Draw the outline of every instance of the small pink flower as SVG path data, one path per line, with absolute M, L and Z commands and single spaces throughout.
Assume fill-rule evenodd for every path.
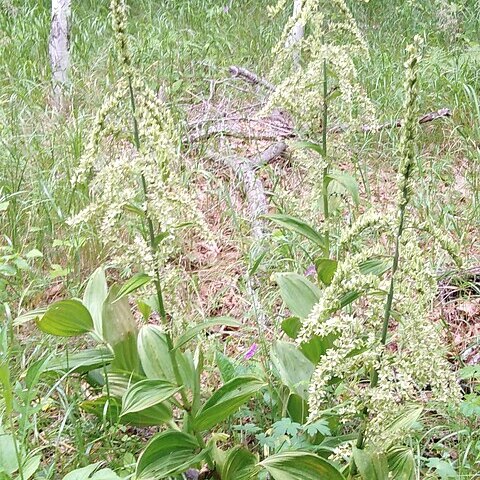
M 247 360 L 249 360 L 254 356 L 258 349 L 258 345 L 255 343 L 253 343 L 249 349 L 244 355 L 244 359 Z

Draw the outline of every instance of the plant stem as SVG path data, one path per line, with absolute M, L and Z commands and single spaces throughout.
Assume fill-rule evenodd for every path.
M 165 326 L 169 322 L 165 310 L 159 268 L 154 260 L 154 267 L 155 277 L 154 281 L 155 285 L 160 316 Z M 133 121 L 134 140 L 135 146 L 139 152 L 141 146 L 138 123 L 136 116 L 136 107 L 131 76 L 128 76 L 128 81 L 131 105 Z M 149 234 L 149 240 L 150 248 L 153 259 L 156 257 L 155 240 L 155 235 L 153 223 L 147 211 L 145 217 L 146 217 Z M 141 181 L 144 197 L 147 198 L 148 192 L 146 179 L 143 173 L 141 175 Z
M 400 254 L 400 241 L 404 230 L 406 207 L 408 203 L 408 187 L 406 184 L 402 191 L 402 196 L 399 208 L 399 216 L 398 227 L 395 239 L 395 248 L 392 266 L 392 270 L 389 289 L 385 306 L 381 335 L 381 345 L 385 346 L 387 341 L 388 329 L 390 319 L 392 310 L 394 291 L 394 285 L 395 275 L 398 269 Z M 368 408 L 366 406 L 362 412 L 363 420 L 356 443 L 356 449 L 363 449 L 365 442 L 365 434 L 368 423 Z M 378 384 L 379 374 L 378 369 L 374 369 L 371 375 L 370 384 L 370 388 L 375 388 Z M 352 456 L 352 461 L 350 465 L 350 478 L 357 474 L 357 467 Z M 405 173 L 406 177 L 410 176 L 412 165 L 409 165 Z M 380 354 L 380 360 L 382 354 Z
M 184 386 L 177 360 L 172 337 L 168 329 L 168 319 L 164 305 L 163 294 L 161 284 L 160 271 L 156 261 L 155 234 L 153 222 L 148 213 L 148 205 L 145 212 L 145 217 L 147 221 L 149 236 L 149 244 L 154 264 L 153 266 L 155 274 L 154 282 L 156 290 L 159 312 L 162 322 L 166 328 L 165 335 L 167 345 L 176 383 L 181 388 L 180 393 L 182 401 L 182 406 L 187 413 L 191 410 L 191 405 Z M 128 79 L 129 90 L 133 121 L 133 129 L 135 146 L 140 152 L 141 144 L 137 119 L 136 114 L 136 105 L 131 76 L 129 74 Z M 142 188 L 145 199 L 147 199 L 148 191 L 146 179 L 142 172 L 141 177 Z
M 326 227 L 325 232 L 325 255 L 328 259 L 330 255 L 330 250 L 329 219 L 329 203 L 328 190 L 329 180 L 328 176 L 329 170 L 329 164 L 327 158 L 327 133 L 328 111 L 327 96 L 328 98 L 328 86 L 327 63 L 326 58 L 323 61 L 323 108 L 322 131 L 322 142 L 323 158 L 325 165 L 323 171 L 322 192 L 324 219 Z

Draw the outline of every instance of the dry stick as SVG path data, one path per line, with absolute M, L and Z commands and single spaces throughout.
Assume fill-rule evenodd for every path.
M 452 115 L 450 108 L 443 108 L 436 111 L 427 113 L 423 115 L 418 118 L 418 123 L 421 124 L 427 123 L 441 118 L 451 117 Z M 397 120 L 379 125 L 375 126 L 367 125 L 363 125 L 360 129 L 361 132 L 369 133 L 373 133 L 378 132 L 385 129 L 400 127 L 403 125 L 402 120 L 398 119 Z M 337 125 L 328 130 L 329 133 L 341 133 L 347 131 L 350 127 L 347 125 Z
M 287 139 L 296 137 L 293 129 L 289 130 L 284 127 L 280 127 L 273 124 L 269 124 L 270 129 L 276 130 L 277 135 L 251 135 L 238 131 L 229 130 L 223 127 L 213 126 L 194 134 L 190 135 L 184 139 L 184 143 L 192 143 L 219 135 L 227 137 L 231 137 L 249 140 L 268 141 L 277 140 L 281 138 Z M 434 121 L 439 119 L 453 116 L 451 110 L 447 108 L 442 109 L 424 114 L 418 119 L 418 123 L 422 124 Z M 398 118 L 397 120 L 374 126 L 368 125 L 363 125 L 358 131 L 368 133 L 376 133 L 386 129 L 396 128 L 402 126 L 402 121 Z M 345 132 L 351 128 L 347 125 L 336 125 L 328 129 L 328 133 L 332 134 Z M 258 122 L 258 119 L 247 119 L 244 121 Z
M 197 133 L 191 134 L 187 137 L 183 139 L 183 143 L 193 143 L 213 137 L 218 136 L 237 138 L 246 140 L 257 141 L 275 141 L 281 138 L 292 138 L 295 136 L 293 132 L 288 132 L 284 129 L 279 129 L 277 135 L 269 134 L 271 135 L 249 134 L 239 131 L 230 130 L 220 127 L 213 126 Z
M 240 78 L 254 85 L 259 85 L 264 87 L 268 90 L 272 91 L 272 92 L 276 90 L 276 87 L 272 83 L 265 79 L 259 76 L 253 72 L 243 67 L 235 66 L 230 66 L 229 71 L 233 78 Z

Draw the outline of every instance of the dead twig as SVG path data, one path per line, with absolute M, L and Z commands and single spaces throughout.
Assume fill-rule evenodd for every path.
M 264 87 L 270 91 L 275 91 L 276 87 L 270 82 L 247 69 L 243 67 L 236 66 L 232 66 L 228 69 L 232 77 L 238 77 L 254 85 L 259 85 Z
M 443 108 L 436 111 L 427 113 L 419 117 L 418 122 L 420 124 L 428 123 L 441 118 L 451 117 L 452 114 L 450 108 Z M 395 121 L 373 126 L 369 125 L 363 125 L 359 130 L 366 133 L 375 133 L 385 129 L 389 129 L 398 127 L 402 127 L 403 121 L 400 119 L 395 120 Z M 328 129 L 329 133 L 341 133 L 346 131 L 350 129 L 350 126 L 346 125 L 335 125 Z

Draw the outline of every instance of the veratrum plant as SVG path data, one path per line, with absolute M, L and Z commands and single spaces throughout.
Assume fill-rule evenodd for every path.
M 159 246 L 168 244 L 179 219 L 177 208 L 191 206 L 177 189 L 170 165 L 176 154 L 171 132 L 172 122 L 168 112 L 140 82 L 132 69 L 126 34 L 126 5 L 124 0 L 111 0 L 113 25 L 125 80 L 99 113 L 88 151 L 78 173 L 81 178 L 94 172 L 93 181 L 100 203 L 89 207 L 83 214 L 88 216 L 100 210 L 102 233 L 116 234 L 112 240 L 118 241 L 119 231 L 128 235 L 135 231 L 136 221 L 130 227 L 124 217 L 125 210 L 139 216 L 142 222 L 133 243 L 141 246 L 138 252 L 148 274 L 138 275 L 120 289 L 113 287 L 108 290 L 103 269 L 97 270 L 88 283 L 83 300 L 65 300 L 51 305 L 36 321 L 43 332 L 66 337 L 89 333 L 99 341 L 100 348 L 60 359 L 69 371 L 86 372 L 104 386 L 104 395 L 93 402 L 84 402 L 83 408 L 112 422 L 119 421 L 144 425 L 168 425 L 167 429 L 152 438 L 138 460 L 134 478 L 145 480 L 175 477 L 192 467 L 206 463 L 210 474 L 222 479 L 244 478 L 251 479 L 266 471 L 274 478 L 286 480 L 327 477 L 335 480 L 344 478 L 333 464 L 312 453 L 291 452 L 274 455 L 260 462 L 252 453 L 238 446 L 225 453 L 216 445 L 224 436 L 213 432 L 264 386 L 264 382 L 252 376 L 237 376 L 228 381 L 205 401 L 201 391 L 201 376 L 203 372 L 203 355 L 200 345 L 193 352 L 185 347 L 203 330 L 217 323 L 239 325 L 228 319 L 213 320 L 196 326 L 174 338 L 171 319 L 164 304 L 161 269 L 163 258 L 159 257 Z M 133 146 L 123 147 L 113 159 L 107 157 L 105 165 L 96 170 L 95 156 L 101 139 L 107 139 L 109 135 L 125 135 L 124 129 L 113 123 L 111 128 L 106 126 L 106 121 L 113 109 L 120 107 L 126 94 L 133 133 Z M 154 284 L 156 293 L 153 307 L 159 314 L 162 325 L 145 325 L 138 331 L 127 300 L 127 295 L 151 280 Z M 147 320 L 152 308 L 146 301 L 137 305 Z M 131 175 L 138 183 L 125 184 L 125 175 Z M 130 241 L 121 248 L 129 249 Z M 119 184 L 110 182 L 115 177 Z M 138 189 L 142 198 L 138 201 Z
M 113 1 L 111 5 L 113 26 L 117 47 L 121 77 L 97 114 L 86 149 L 76 173 L 75 185 L 87 182 L 91 203 L 70 220 L 70 225 L 93 224 L 98 238 L 109 250 L 111 263 L 124 269 L 125 275 L 137 270 L 146 272 L 159 282 L 159 277 L 174 277 L 167 262 L 174 254 L 179 252 L 178 232 L 190 226 L 198 227 L 208 236 L 208 230 L 195 204 L 195 200 L 182 183 L 179 172 L 181 161 L 179 150 L 179 134 L 168 106 L 160 101 L 132 65 L 126 29 L 126 7 L 123 1 Z
M 316 133 L 322 128 L 323 112 L 322 106 L 326 100 L 330 103 L 330 116 L 340 123 L 345 123 L 353 127 L 358 126 L 361 121 L 371 123 L 375 117 L 373 108 L 358 79 L 355 61 L 361 61 L 368 58 L 368 47 L 362 34 L 345 1 L 341 0 L 326 1 L 322 0 L 302 0 L 286 24 L 282 36 L 273 51 L 275 65 L 271 73 L 272 77 L 281 81 L 269 101 L 269 107 L 276 106 L 286 109 L 295 119 L 298 129 Z M 328 69 L 328 76 L 331 80 L 328 98 L 324 99 L 322 80 L 324 76 L 325 64 Z M 287 0 L 280 0 L 275 7 L 270 9 L 271 14 L 275 15 L 287 5 Z M 295 32 L 300 26 L 306 33 L 300 38 L 296 38 Z
M 456 262 L 459 256 L 449 239 L 436 228 L 416 228 L 415 222 L 407 216 L 415 164 L 417 73 L 420 39 L 408 49 L 410 56 L 406 64 L 404 117 L 401 139 L 397 211 L 384 213 L 370 211 L 359 218 L 339 239 L 339 260 L 322 258 L 315 264 L 319 281 L 324 287 L 322 291 L 298 274 L 278 274 L 277 279 L 284 300 L 294 317 L 285 321 L 282 327 L 288 335 L 295 339 L 300 350 L 315 366 L 309 386 L 308 409 L 311 422 L 335 413 L 348 433 L 356 425 L 359 430 L 353 451 L 348 447 L 351 462 L 349 473 L 351 478 L 361 475 L 364 479 L 387 478 L 390 472 L 396 478 L 414 479 L 416 474 L 412 452 L 403 446 L 417 424 L 425 408 L 439 412 L 459 402 L 459 388 L 447 356 L 447 349 L 439 325 L 432 321 L 431 312 L 437 289 L 436 276 L 431 266 L 438 247 L 446 249 Z M 323 237 L 305 223 L 291 220 L 283 226 L 296 231 L 321 247 Z M 424 247 L 425 234 L 433 233 L 434 244 L 427 254 Z M 373 238 L 378 238 L 377 244 L 368 244 L 362 236 L 365 231 L 373 232 Z
M 17 322 L 35 318 L 37 325 L 43 332 L 57 336 L 70 337 L 88 334 L 99 343 L 97 347 L 73 353 L 67 352 L 51 359 L 43 367 L 42 372 L 64 372 L 83 375 L 93 386 L 100 387 L 102 392 L 98 398 L 80 404 L 85 411 L 93 414 L 112 424 L 121 423 L 140 426 L 166 426 L 167 428 L 150 440 L 137 462 L 135 479 L 160 479 L 174 477 L 191 468 L 206 463 L 211 473 L 224 480 L 235 478 L 255 479 L 264 471 L 270 472 L 273 478 L 292 480 L 300 478 L 318 478 L 318 474 L 336 480 L 344 478 L 332 463 L 312 453 L 300 452 L 283 452 L 270 456 L 262 461 L 243 447 L 237 446 L 227 451 L 222 450 L 216 445 L 228 437 L 217 432 L 225 421 L 264 387 L 264 381 L 252 376 L 234 376 L 205 400 L 206 394 L 202 391 L 201 378 L 204 371 L 204 363 L 201 346 L 192 349 L 191 342 L 200 333 L 216 325 L 239 326 L 238 322 L 227 318 L 210 319 L 189 329 L 174 339 L 165 327 L 149 324 L 138 328 L 126 297 L 152 279 L 140 273 L 120 288 L 115 285 L 108 289 L 103 268 L 99 268 L 89 279 L 82 299 L 63 300 L 53 304 L 43 311 L 32 312 Z M 147 319 L 152 311 L 145 302 L 139 302 L 138 307 Z M 84 471 L 92 474 L 100 465 L 95 463 Z M 109 478 L 117 478 L 109 470 Z
M 277 60 L 271 74 L 279 83 L 270 98 L 266 110 L 274 106 L 284 109 L 291 114 L 299 137 L 313 141 L 292 142 L 294 162 L 303 176 L 302 194 L 297 200 L 297 216 L 301 211 L 301 216 L 309 221 L 318 221 L 320 211 L 323 215 L 322 231 L 326 258 L 330 257 L 330 230 L 334 230 L 336 224 L 333 219 L 338 218 L 343 204 L 339 199 L 351 199 L 351 205 L 355 211 L 359 203 L 358 188 L 354 179 L 348 174 L 339 170 L 338 166 L 341 161 L 350 162 L 348 139 L 350 134 L 362 128 L 364 123 L 375 125 L 375 114 L 374 109 L 359 80 L 355 63 L 368 59 L 368 47 L 345 1 L 304 0 L 297 3 L 293 14 L 287 22 L 282 35 L 273 52 Z M 281 0 L 272 11 L 273 15 L 284 7 L 288 2 Z M 298 38 L 298 31 L 305 31 L 304 37 Z M 287 192 L 290 206 L 293 192 Z

